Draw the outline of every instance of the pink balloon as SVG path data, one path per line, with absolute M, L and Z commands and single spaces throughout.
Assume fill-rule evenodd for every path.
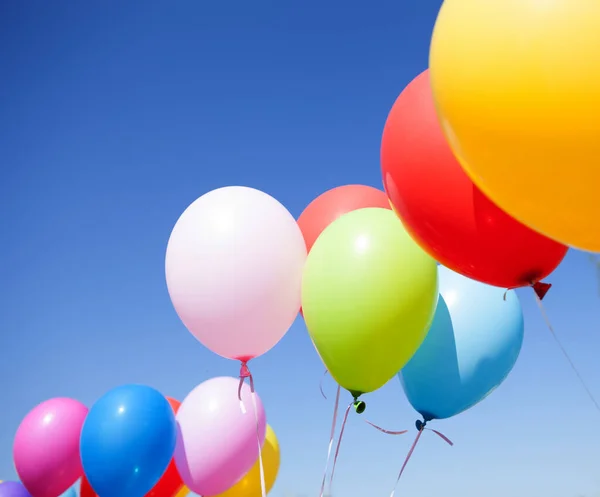
M 307 254 L 304 239 L 296 221 L 283 205 L 267 194 L 252 188 L 233 186 L 211 191 L 198 199 L 187 208 L 176 223 L 169 240 L 166 256 L 166 279 L 171 300 L 180 318 L 191 333 L 210 350 L 227 358 L 246 361 L 263 354 L 279 342 L 297 317 L 300 308 L 302 273 Z
M 177 413 L 178 435 L 174 457 L 177 468 L 186 486 L 194 492 L 204 496 L 212 496 L 220 494 L 230 488 L 250 470 L 258 458 L 259 448 L 264 442 L 266 431 L 266 418 L 263 406 L 259 396 L 255 395 L 257 417 L 255 417 L 251 391 L 247 384 L 243 386 L 241 394 L 245 412 L 241 408 L 238 393 L 239 380 L 231 377 L 219 377 L 208 380 L 199 385 L 184 399 Z
M 67 490 L 83 475 L 83 471 L 79 448 L 80 433 L 89 409 L 83 404 L 70 398 L 54 398 L 40 404 L 28 413 L 19 426 L 14 440 L 13 455 L 16 470 L 22 483 L 34 497 L 57 497 Z

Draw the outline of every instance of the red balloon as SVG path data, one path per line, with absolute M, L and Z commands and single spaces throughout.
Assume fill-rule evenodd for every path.
M 179 491 L 183 488 L 184 484 L 178 472 L 175 462 L 173 457 L 165 472 L 159 481 L 149 493 L 147 493 L 145 497 L 175 497 Z M 181 403 L 173 398 L 167 397 L 167 399 L 176 415 L 181 404 Z
M 83 476 L 81 480 L 80 491 L 80 497 L 98 497 L 85 476 Z
M 384 130 L 381 148 L 381 159 L 384 187 L 396 212 L 411 235 L 422 248 L 443 265 L 469 278 L 498 287 L 511 288 L 533 285 L 541 297 L 550 286 L 538 282 L 549 275 L 560 263 L 566 254 L 568 248 L 537 233 L 515 220 L 486 198 L 468 177 L 453 154 L 443 134 L 435 109 L 430 83 L 429 72 L 425 71 L 412 81 L 398 97 L 388 117 Z
M 389 200 L 384 192 L 373 187 L 362 185 L 347 185 L 334 188 L 320 195 L 307 206 L 298 219 L 298 223 L 303 235 L 309 252 L 318 237 L 327 226 L 344 214 L 358 209 L 374 207 L 390 209 Z

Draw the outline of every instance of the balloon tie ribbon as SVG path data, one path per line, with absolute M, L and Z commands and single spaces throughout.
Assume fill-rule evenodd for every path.
M 600 405 L 593 394 L 591 390 L 571 358 L 569 354 L 558 337 L 550 320 L 540 297 L 536 292 L 534 295 L 542 316 L 548 329 L 554 340 L 578 379 L 581 385 L 596 408 L 600 413 Z
M 366 402 L 358 400 L 358 395 L 354 395 L 353 401 L 349 403 L 345 411 L 335 451 L 329 483 L 329 489 L 330 493 L 335 473 L 336 466 L 341 444 L 350 410 L 353 407 L 359 415 L 366 409 Z M 341 387 L 338 385 L 337 389 L 331 428 L 327 459 L 320 492 L 320 497 L 324 496 L 327 471 L 331 457 L 332 448 L 335 435 L 335 430 L 339 408 L 339 404 L 341 391 Z M 327 399 L 323 389 L 323 380 L 328 374 L 328 370 L 325 370 L 324 374 L 320 382 L 320 390 L 323 397 Z
M 350 410 L 354 405 L 358 401 L 354 400 L 349 403 L 345 411 L 337 443 L 332 465 L 332 469 L 329 481 L 329 489 L 331 493 L 332 486 L 340 448 Z
M 326 481 L 327 473 L 331 456 L 333 444 L 335 436 L 335 430 L 337 422 L 341 389 L 341 388 L 338 384 L 334 406 L 330 435 L 327 456 L 326 463 L 323 475 L 322 483 L 320 491 L 320 497 L 324 496 Z M 321 382 L 321 392 L 324 398 L 327 399 L 323 390 L 322 385 L 322 379 Z M 327 371 L 324 372 L 327 374 Z
M 324 392 L 323 385 L 323 381 L 328 374 L 328 370 L 326 369 L 320 381 L 319 386 L 322 397 L 326 400 L 327 400 L 327 397 L 325 393 Z
M 250 389 L 256 428 L 256 437 L 258 454 L 261 491 L 262 497 L 266 497 L 267 494 L 266 489 L 264 469 L 262 454 L 262 447 L 260 437 L 260 429 L 258 415 L 258 410 L 253 378 L 246 361 L 242 361 L 241 364 L 239 376 L 238 397 L 240 404 L 240 408 L 243 414 L 247 413 L 242 397 L 242 389 L 246 379 L 248 379 Z
M 434 429 L 426 428 L 427 420 L 422 421 L 418 419 L 415 424 L 418 431 L 417 435 L 406 457 L 400 470 L 393 489 L 391 493 L 390 497 L 394 497 L 396 489 L 401 478 L 408 463 L 411 458 L 416 447 L 417 446 L 422 434 L 426 430 L 430 431 L 434 433 L 451 446 L 454 445 L 452 441 L 440 432 Z

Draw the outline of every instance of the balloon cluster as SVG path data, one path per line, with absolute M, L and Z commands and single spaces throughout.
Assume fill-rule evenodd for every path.
M 551 286 L 543 281 L 563 261 L 569 246 L 600 252 L 600 207 L 595 191 L 600 182 L 600 91 L 600 66 L 591 59 L 600 42 L 600 3 L 596 0 L 563 0 L 550 4 L 533 0 L 445 0 L 437 20 L 431 44 L 430 69 L 417 76 L 401 93 L 389 113 L 381 142 L 381 169 L 385 192 L 358 184 L 331 189 L 311 202 L 297 221 L 279 201 L 259 190 L 238 186 L 220 188 L 203 195 L 183 212 L 169 238 L 165 265 L 168 290 L 174 308 L 187 329 L 212 352 L 240 363 L 239 378 L 213 378 L 200 384 L 180 403 L 144 385 L 125 385 L 109 391 L 90 408 L 72 399 L 51 399 L 34 408 L 19 425 L 14 444 L 14 462 L 21 482 L 0 482 L 0 497 L 71 497 L 79 479 L 81 497 L 182 497 L 192 491 L 204 496 L 265 496 L 274 484 L 279 466 L 279 445 L 255 389 L 249 362 L 276 346 L 301 311 L 316 352 L 336 382 L 350 393 L 356 412 L 365 411 L 363 397 L 398 375 L 407 398 L 422 418 L 416 425 L 420 435 L 429 421 L 456 416 L 488 396 L 508 376 L 520 353 L 524 330 L 522 311 L 514 289 L 531 286 L 540 302 Z
M 14 442 L 13 457 L 20 482 L 0 482 L 0 497 L 132 497 L 184 497 L 192 489 L 213 496 L 260 495 L 262 477 L 259 472 L 258 451 L 260 447 L 266 490 L 274 485 L 279 466 L 279 445 L 274 431 L 268 426 L 260 398 L 255 397 L 257 421 L 240 411 L 237 379 L 222 377 L 206 381 L 195 388 L 181 403 L 171 398 L 166 398 L 153 388 L 142 385 L 124 385 L 107 392 L 90 409 L 74 399 L 56 398 L 42 403 L 29 412 L 18 428 Z M 239 394 L 244 402 L 250 402 L 252 394 L 248 385 L 243 385 Z M 257 426 L 261 445 L 257 445 Z

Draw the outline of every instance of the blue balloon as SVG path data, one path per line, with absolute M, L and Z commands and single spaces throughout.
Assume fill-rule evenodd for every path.
M 124 385 L 109 391 L 94 404 L 88 413 L 81 432 L 80 447 L 82 462 L 85 474 L 94 491 L 100 496 L 123 497 L 143 497 L 155 486 L 167 468 L 174 452 L 176 440 L 176 424 L 173 410 L 165 397 L 153 388 L 140 385 Z
M 521 306 L 515 292 L 477 282 L 453 272 L 442 266 L 438 266 L 440 295 L 435 315 L 430 330 L 422 345 L 402 371 L 398 374 L 407 398 L 416 411 L 422 415 L 425 421 L 449 418 L 470 408 L 485 398 L 505 380 L 515 364 L 522 346 L 524 335 L 524 321 Z

